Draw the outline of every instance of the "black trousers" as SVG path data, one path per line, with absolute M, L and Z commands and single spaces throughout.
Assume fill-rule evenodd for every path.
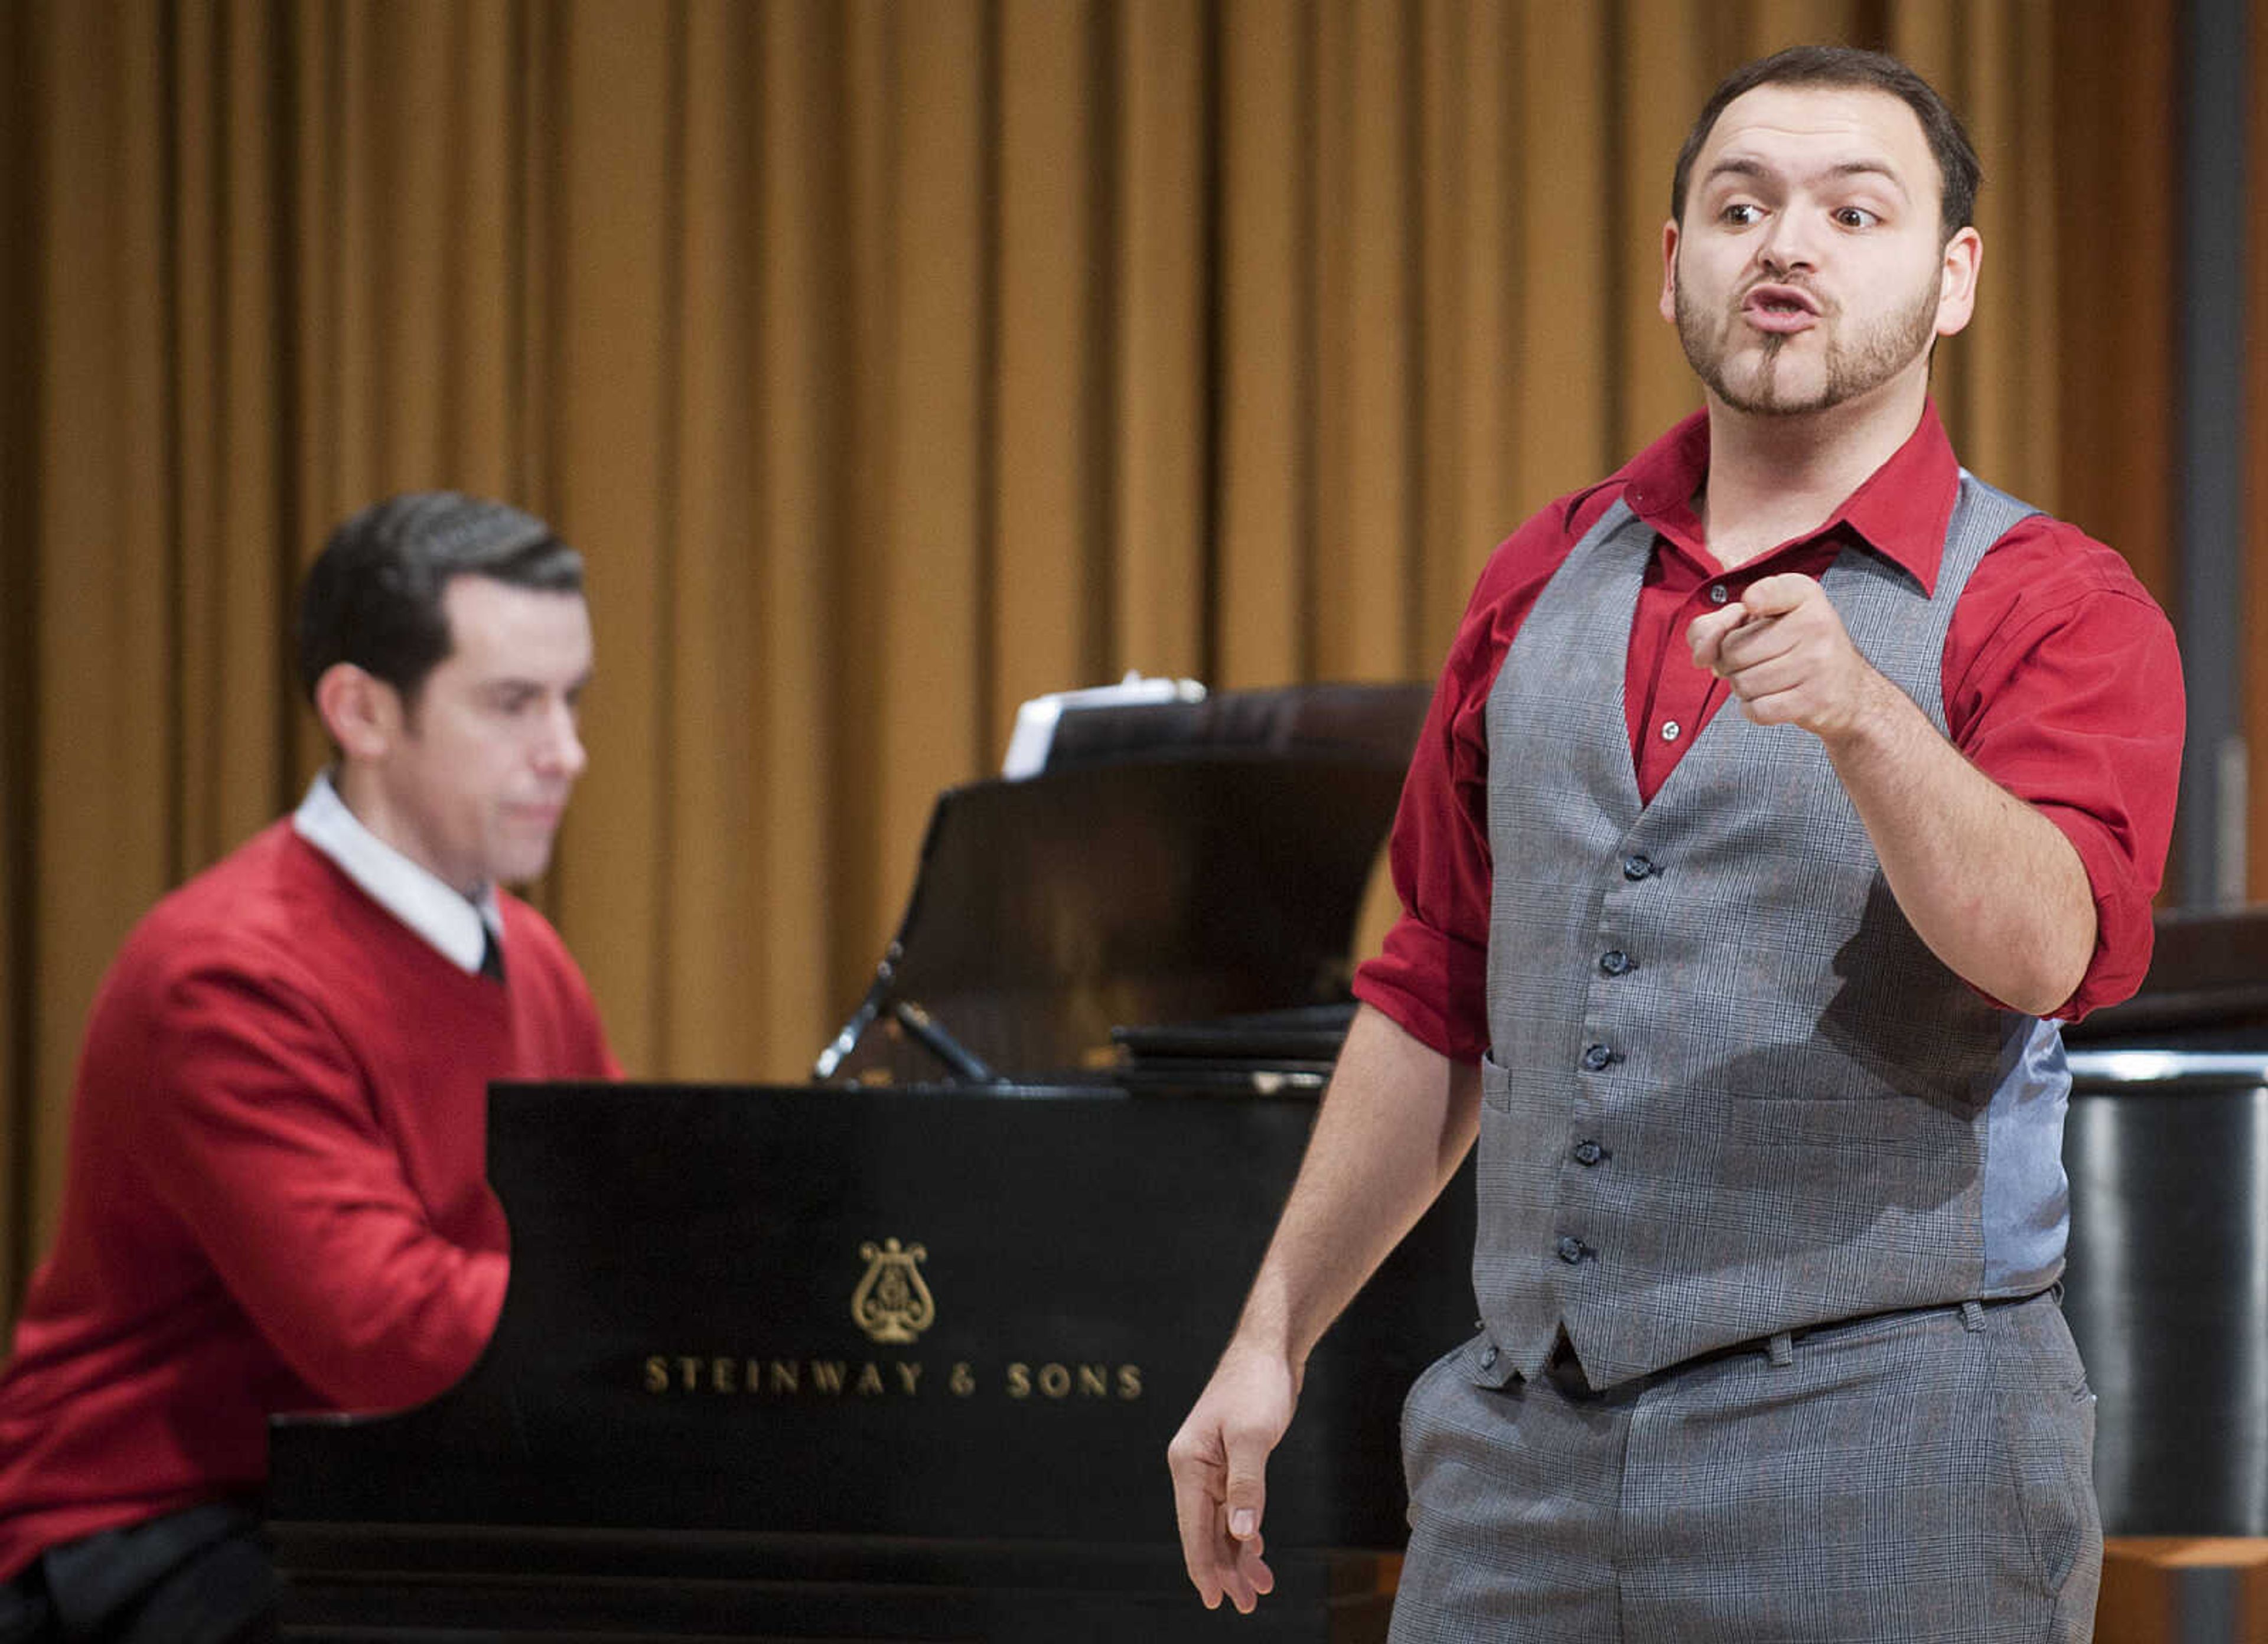
M 0 1644 L 263 1644 L 276 1637 L 276 1578 L 254 1511 L 241 1504 L 217 1501 L 50 1548 L 16 1578 L 0 1588 Z

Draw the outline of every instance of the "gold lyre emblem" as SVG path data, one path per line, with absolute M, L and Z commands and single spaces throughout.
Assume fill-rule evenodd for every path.
M 858 1253 L 869 1265 L 851 1299 L 851 1316 L 870 1339 L 878 1343 L 902 1344 L 912 1342 L 935 1321 L 935 1303 L 917 1266 L 926 1259 L 926 1249 L 919 1244 L 902 1247 L 899 1238 L 890 1237 L 879 1246 L 871 1242 L 862 1243 Z

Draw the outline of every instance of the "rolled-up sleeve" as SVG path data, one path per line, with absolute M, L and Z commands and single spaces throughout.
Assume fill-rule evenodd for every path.
M 1381 951 L 1358 970 L 1353 991 L 1423 1042 L 1454 1061 L 1477 1061 L 1488 1045 L 1484 993 L 1491 878 L 1484 805 L 1474 813 L 1470 760 L 1456 745 L 1459 722 L 1466 716 L 1454 659 L 1438 687 L 1402 794 L 1389 848 L 1389 869 L 1403 911 L 1385 937 Z
M 1476 586 L 1440 675 L 1403 787 L 1389 846 L 1389 869 L 1403 911 L 1377 954 L 1358 971 L 1353 991 L 1420 1040 L 1454 1061 L 1477 1062 L 1490 1043 L 1484 991 L 1493 881 L 1487 813 L 1486 703 L 1518 628 L 1578 537 L 1609 501 L 1604 486 L 1562 500 L 1533 517 L 1497 549 Z
M 1979 564 L 1956 612 L 1945 659 L 1948 723 L 1955 742 L 1980 771 L 2036 809 L 2070 840 L 2088 876 L 2098 922 L 2094 952 L 2079 989 L 2053 1016 L 2069 1021 L 2132 995 L 2146 972 L 2153 943 L 2152 907 L 2169 848 L 2182 751 L 2185 705 L 2180 660 L 2170 623 L 2117 555 L 2071 525 L 2041 517 L 2019 526 Z

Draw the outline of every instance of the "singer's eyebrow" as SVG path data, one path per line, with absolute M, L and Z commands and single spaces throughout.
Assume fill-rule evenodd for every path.
M 1783 180 L 1783 172 L 1758 157 L 1729 151 L 1713 164 L 1701 180 L 1704 188 L 1729 175 L 1761 181 Z M 1838 162 L 1823 169 L 1822 175 L 1832 178 L 1874 176 L 1882 179 L 1904 199 L 1910 198 L 1903 176 L 1889 160 L 1868 157 Z

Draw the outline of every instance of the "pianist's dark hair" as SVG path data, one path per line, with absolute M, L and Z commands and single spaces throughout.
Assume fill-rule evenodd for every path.
M 318 680 L 335 664 L 350 663 L 389 684 L 413 707 L 427 676 L 453 650 L 442 598 L 452 577 L 476 575 L 537 591 L 581 592 L 582 558 L 539 519 L 515 508 L 447 491 L 400 494 L 364 509 L 334 529 L 305 578 L 298 613 L 297 658 L 302 687 L 312 702 Z
M 1940 171 L 1941 238 L 1947 240 L 1973 221 L 1975 199 L 1982 180 L 1979 158 L 1960 120 L 1934 88 L 1901 61 L 1886 54 L 1843 46 L 1809 45 L 1789 48 L 1734 70 L 1712 92 L 1684 141 L 1674 166 L 1671 218 L 1682 224 L 1692 166 L 1722 112 L 1736 98 L 1766 84 L 1874 90 L 1901 99 L 1917 116 Z

